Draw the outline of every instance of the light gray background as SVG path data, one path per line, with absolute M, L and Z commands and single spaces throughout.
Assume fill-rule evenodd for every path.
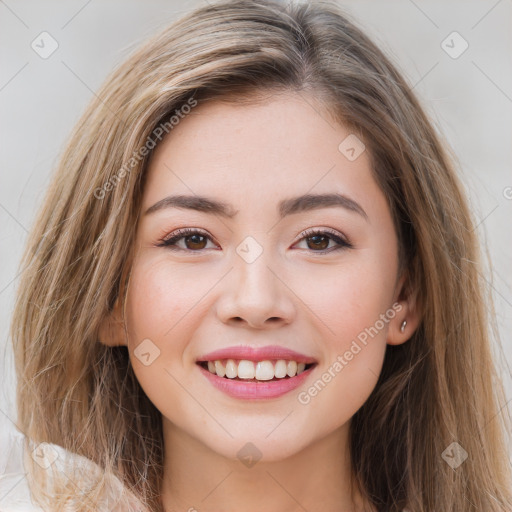
M 15 290 L 18 283 L 17 266 L 36 208 L 40 203 L 54 165 L 74 124 L 111 69 L 126 57 L 130 49 L 184 12 L 204 3 L 200 1 L 71 0 L 66 2 L 33 0 L 0 0 L 0 268 L 0 370 L 1 374 L 0 411 L 0 475 L 12 467 L 14 432 L 14 376 L 8 329 Z M 354 0 L 339 2 L 390 56 L 410 81 L 442 135 L 446 137 L 459 159 L 463 181 L 479 224 L 477 229 L 490 252 L 493 263 L 492 283 L 504 353 L 499 355 L 500 369 L 504 374 L 508 400 L 512 400 L 512 381 L 509 368 L 512 358 L 512 278 L 511 274 L 512 162 L 512 0 L 487 1 Z M 49 58 L 43 59 L 31 49 L 31 43 L 42 31 L 48 31 L 60 46 Z M 441 48 L 441 42 L 455 30 L 469 43 L 469 48 L 457 59 L 452 58 Z

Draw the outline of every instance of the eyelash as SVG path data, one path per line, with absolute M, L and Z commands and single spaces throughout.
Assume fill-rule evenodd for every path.
M 311 250 L 312 253 L 326 254 L 341 249 L 353 248 L 353 245 L 347 240 L 339 236 L 336 232 L 326 229 L 310 228 L 310 229 L 303 231 L 300 236 L 299 242 L 305 239 L 315 236 L 327 236 L 332 240 L 338 244 L 337 246 L 321 250 Z M 185 249 L 180 248 L 175 245 L 178 241 L 189 236 L 196 235 L 204 236 L 211 241 L 213 241 L 209 235 L 205 232 L 196 228 L 184 228 L 178 230 L 167 237 L 161 240 L 157 247 L 164 247 L 171 250 L 201 253 L 206 249 L 197 250 Z

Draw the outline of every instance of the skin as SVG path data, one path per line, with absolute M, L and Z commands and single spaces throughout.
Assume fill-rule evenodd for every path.
M 368 511 L 353 479 L 348 450 L 349 421 L 375 388 L 387 345 L 407 342 L 418 323 L 413 301 L 402 292 L 404 280 L 398 273 L 397 238 L 387 201 L 373 177 L 367 150 L 351 162 L 337 148 L 351 132 L 345 127 L 333 123 L 311 97 L 290 92 L 268 96 L 265 101 L 239 105 L 216 101 L 195 107 L 156 148 L 149 166 L 126 303 L 118 304 L 102 326 L 104 344 L 128 345 L 135 374 L 148 397 L 162 413 L 165 445 L 163 500 L 166 511 L 247 512 L 327 511 Z M 216 349 L 243 344 L 256 347 L 277 344 L 316 358 L 318 365 L 302 387 L 275 399 L 254 401 L 231 398 L 212 386 L 197 367 L 196 358 Z M 360 333 L 372 325 L 395 304 L 401 309 L 308 404 L 298 403 L 298 393 L 309 388 L 350 346 Z M 347 196 L 359 204 L 368 217 L 338 206 L 293 214 L 279 220 L 277 202 L 306 193 L 330 193 L 334 191 Z M 237 214 L 232 218 L 184 209 L 168 208 L 143 215 L 149 207 L 170 194 L 205 195 L 230 204 Z M 349 240 L 353 247 L 323 252 L 300 234 L 307 228 L 330 228 Z M 158 246 L 161 240 L 178 229 L 190 227 L 206 231 L 211 239 L 179 240 L 181 251 Z M 247 235 L 253 237 L 264 251 L 253 263 L 247 263 L 235 250 Z M 161 354 L 147 367 L 133 353 L 143 339 L 150 339 Z M 239 450 L 249 441 L 262 453 L 260 461 L 248 468 L 236 457 Z M 399 330 L 404 318 L 408 321 L 404 333 Z M 338 245 L 328 238 L 330 248 Z

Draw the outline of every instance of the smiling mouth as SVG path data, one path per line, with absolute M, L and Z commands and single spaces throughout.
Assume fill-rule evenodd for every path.
M 307 364 L 294 361 L 280 360 L 267 360 L 256 362 L 245 360 L 240 360 L 226 359 L 228 360 L 204 361 L 200 361 L 196 363 L 211 374 L 224 379 L 247 382 L 267 382 L 287 380 L 291 379 L 316 366 L 318 363 L 313 363 Z

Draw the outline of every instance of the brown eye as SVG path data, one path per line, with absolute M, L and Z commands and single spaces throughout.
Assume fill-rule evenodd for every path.
M 299 243 L 305 243 L 305 248 L 310 250 L 310 252 L 323 254 L 324 253 L 329 253 L 336 250 L 352 248 L 353 246 L 344 236 L 330 230 L 316 228 L 307 230 L 301 233 L 302 238 L 300 239 Z M 331 243 L 333 244 L 329 247 Z
M 329 245 L 330 238 L 324 235 L 315 235 L 307 238 L 307 240 L 312 242 L 311 244 L 308 242 L 308 248 L 312 249 L 316 249 L 323 250 L 327 249 Z
M 202 235 L 195 234 L 188 236 L 182 238 L 185 240 L 185 245 L 187 249 L 193 250 L 204 249 L 206 245 L 207 241 L 206 237 Z
M 205 249 L 207 249 L 207 245 L 211 238 L 210 236 L 196 229 L 188 228 L 176 231 L 158 244 L 159 247 L 165 247 L 172 250 L 179 250 L 193 252 L 201 252 Z

